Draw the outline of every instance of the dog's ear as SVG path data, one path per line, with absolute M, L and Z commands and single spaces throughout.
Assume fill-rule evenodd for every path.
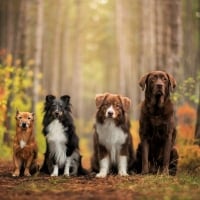
M 146 74 L 140 78 L 139 83 L 139 85 L 142 89 L 143 91 L 145 88 L 146 82 L 148 78 L 149 74 L 148 72 L 147 74 Z
M 32 120 L 34 121 L 35 117 L 35 113 L 31 113 L 31 114 L 33 118 Z
M 108 94 L 109 93 L 106 93 L 102 94 L 98 94 L 95 96 L 95 100 L 97 109 L 99 109 L 103 102 L 105 98 Z
M 176 86 L 176 82 L 175 78 L 171 75 L 167 73 L 166 74 L 169 80 L 170 86 L 170 91 L 173 92 L 173 91 Z
M 46 101 L 47 103 L 51 103 L 56 97 L 53 95 L 47 95 L 46 97 Z
M 68 95 L 64 95 L 60 97 L 61 100 L 68 104 L 69 104 L 70 100 L 70 96 Z
M 15 118 L 16 120 L 19 113 L 19 110 L 17 108 Z
M 131 104 L 131 100 L 127 97 L 120 96 L 120 98 L 122 102 L 123 108 L 125 111 L 126 112 L 128 112 L 130 108 Z

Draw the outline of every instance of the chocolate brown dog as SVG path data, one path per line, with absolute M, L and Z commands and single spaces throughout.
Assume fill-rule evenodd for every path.
M 178 156 L 177 151 L 174 146 L 176 137 L 175 118 L 175 114 L 173 104 L 170 98 L 170 92 L 176 87 L 176 83 L 175 78 L 163 71 L 152 71 L 141 78 L 139 82 L 140 87 L 145 91 L 145 99 L 143 103 L 142 103 L 140 119 L 140 126 L 139 131 L 141 142 L 138 147 L 137 152 L 137 171 L 143 174 L 152 173 L 156 173 L 160 172 L 166 174 L 175 175 L 177 170 Z

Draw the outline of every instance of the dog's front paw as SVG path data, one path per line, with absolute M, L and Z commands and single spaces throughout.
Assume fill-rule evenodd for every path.
M 96 177 L 99 178 L 104 178 L 108 175 L 105 173 L 99 172 L 101 173 L 96 174 Z
M 20 171 L 17 169 L 13 172 L 12 176 L 14 177 L 18 177 L 20 175 Z
M 164 167 L 161 173 L 163 175 L 169 175 L 169 171 L 168 167 Z
M 121 176 L 129 176 L 127 172 L 125 171 L 119 171 L 118 175 L 119 174 Z
M 13 173 L 12 176 L 15 177 L 19 177 L 19 173 Z
M 141 174 L 143 174 L 144 175 L 149 173 L 149 168 L 147 167 L 143 167 Z
M 24 175 L 27 176 L 31 176 L 31 175 L 28 168 L 26 168 L 24 172 Z
M 51 177 L 54 177 L 58 176 L 58 173 L 54 173 L 54 171 L 51 175 Z
M 69 173 L 65 173 L 63 174 L 65 177 L 69 177 L 71 175 Z

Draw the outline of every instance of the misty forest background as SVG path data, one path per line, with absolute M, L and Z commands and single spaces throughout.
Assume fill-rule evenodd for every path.
M 177 144 L 180 154 L 180 167 L 194 170 L 200 166 L 200 151 L 199 147 L 200 129 L 200 0 L 62 0 L 0 0 L 0 143 L 0 155 L 2 159 L 11 159 L 12 145 L 12 139 L 15 132 L 15 110 L 35 112 L 36 116 L 35 131 L 41 156 L 45 149 L 45 144 L 42 132 L 43 103 L 47 94 L 52 94 L 59 96 L 66 94 L 71 95 L 72 110 L 80 141 L 81 152 L 88 167 L 91 153 L 93 125 L 96 110 L 94 99 L 96 94 L 106 92 L 119 93 L 132 99 L 132 107 L 130 113 L 132 124 L 131 132 L 133 136 L 135 149 L 139 141 L 138 132 L 138 120 L 141 101 L 143 100 L 143 94 L 138 85 L 139 78 L 149 71 L 157 69 L 165 70 L 176 78 L 177 87 L 172 97 L 176 107 L 178 136 Z

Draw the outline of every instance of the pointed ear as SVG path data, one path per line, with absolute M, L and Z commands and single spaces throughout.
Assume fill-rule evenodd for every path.
M 98 94 L 95 96 L 95 100 L 97 109 L 101 106 L 105 98 L 108 94 L 109 93 L 105 93 L 103 94 Z
M 19 114 L 19 110 L 17 108 L 16 113 L 17 116 Z
M 143 91 L 145 88 L 146 82 L 148 78 L 149 74 L 150 73 L 146 74 L 140 78 L 139 83 L 139 85 L 142 89 Z
M 68 104 L 69 104 L 70 100 L 70 96 L 68 95 L 64 95 L 60 97 L 61 100 Z
M 47 95 L 46 98 L 46 102 L 51 103 L 56 97 L 53 95 Z
M 34 121 L 35 118 L 35 113 L 31 113 Z
M 169 80 L 170 86 L 170 91 L 173 92 L 173 91 L 176 86 L 176 82 L 175 78 L 171 75 L 167 73 L 166 73 Z
M 120 96 L 120 98 L 122 102 L 123 108 L 125 111 L 126 112 L 128 112 L 130 108 L 131 104 L 131 100 L 127 97 L 124 97 Z
M 19 110 L 17 108 L 15 118 L 16 120 L 19 113 Z

